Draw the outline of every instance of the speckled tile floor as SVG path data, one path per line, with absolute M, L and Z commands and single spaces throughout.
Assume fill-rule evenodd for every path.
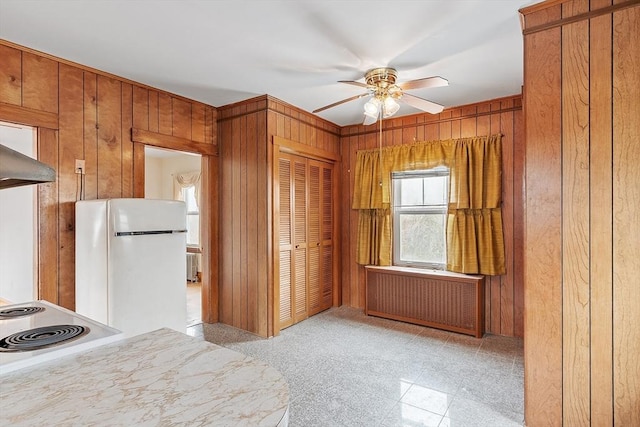
M 521 339 L 487 335 L 481 339 L 400 322 L 365 316 L 361 310 L 345 307 L 328 310 L 284 330 L 276 338 L 264 339 L 223 324 L 198 324 L 187 329 L 189 334 L 262 360 L 281 371 L 290 385 L 290 427 L 368 426 L 391 427 L 399 426 L 480 427 L 484 426 L 497 427 L 521 426 L 523 421 L 523 343 Z

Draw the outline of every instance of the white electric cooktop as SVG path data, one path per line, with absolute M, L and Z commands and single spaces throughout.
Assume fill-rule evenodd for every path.
M 11 305 L 0 306 L 0 375 L 106 344 L 122 339 L 123 335 L 120 331 L 95 321 L 49 302 L 41 300 Z

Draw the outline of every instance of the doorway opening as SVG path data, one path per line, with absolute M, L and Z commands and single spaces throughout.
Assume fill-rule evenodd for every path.
M 152 199 L 183 200 L 187 207 L 187 241 L 185 282 L 187 297 L 187 327 L 197 324 L 202 322 L 202 248 L 200 228 L 200 218 L 199 199 L 200 191 L 201 155 L 173 150 L 145 146 L 145 198 Z

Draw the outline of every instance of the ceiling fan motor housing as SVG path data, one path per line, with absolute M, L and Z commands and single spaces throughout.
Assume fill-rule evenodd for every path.
M 402 90 L 395 84 L 397 77 L 397 71 L 393 68 L 383 67 L 381 68 L 375 68 L 368 71 L 365 75 L 365 80 L 367 84 L 371 89 L 376 98 L 383 99 L 388 96 L 398 99 L 402 96 Z

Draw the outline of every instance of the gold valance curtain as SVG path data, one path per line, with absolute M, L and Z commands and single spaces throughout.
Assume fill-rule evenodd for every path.
M 359 210 L 357 262 L 364 265 L 391 265 L 391 172 L 428 169 L 443 165 L 450 169 L 450 183 L 447 228 L 447 269 L 456 272 L 493 275 L 504 274 L 505 270 L 501 207 L 501 135 L 416 143 L 373 150 L 358 151 L 355 172 L 354 198 L 352 208 Z

